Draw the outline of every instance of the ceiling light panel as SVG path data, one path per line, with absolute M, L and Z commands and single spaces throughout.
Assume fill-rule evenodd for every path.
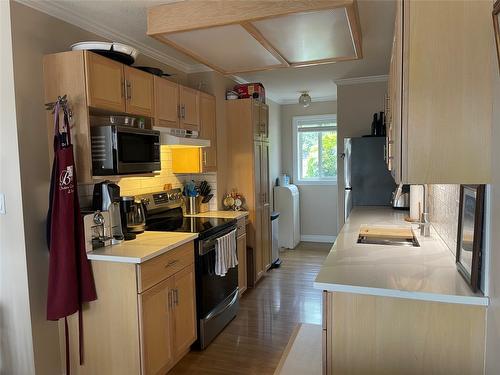
M 170 44 L 173 44 L 182 51 L 194 57 L 210 66 L 220 69 L 227 73 L 236 72 L 241 72 L 271 67 L 282 66 L 281 61 L 265 48 L 251 35 L 241 25 L 228 25 L 224 26 L 189 31 L 163 35 L 162 38 Z
M 337 58 L 355 57 L 355 51 L 345 7 L 330 10 L 300 13 L 251 22 L 268 42 L 290 63 L 300 63 L 309 61 L 326 60 Z

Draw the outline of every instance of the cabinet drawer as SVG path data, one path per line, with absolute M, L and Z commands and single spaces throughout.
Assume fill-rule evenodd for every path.
M 236 236 L 238 237 L 246 233 L 246 217 L 244 217 L 237 220 L 237 231 Z
M 192 241 L 179 247 L 137 266 L 138 268 L 137 276 L 138 280 L 138 292 L 140 293 L 148 289 L 154 285 L 171 276 L 194 262 L 194 242 Z

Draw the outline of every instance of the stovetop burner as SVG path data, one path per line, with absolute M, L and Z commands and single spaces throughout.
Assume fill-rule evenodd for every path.
M 196 217 L 184 217 L 181 206 L 182 200 L 179 189 L 175 189 L 168 192 L 163 192 L 143 195 L 139 196 L 146 208 L 146 230 L 151 231 L 167 231 L 178 232 L 199 233 L 199 238 L 206 238 L 237 223 L 235 219 L 212 218 Z

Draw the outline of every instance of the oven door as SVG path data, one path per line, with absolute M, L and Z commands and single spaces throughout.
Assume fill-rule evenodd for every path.
M 117 172 L 118 174 L 141 173 L 149 173 L 161 169 L 160 154 L 160 133 L 157 131 L 127 127 L 117 126 L 115 133 L 115 149 Z
M 216 239 L 221 236 L 234 231 L 236 236 L 235 227 L 231 227 L 204 240 L 199 240 L 198 253 L 196 257 L 197 265 L 197 306 L 199 319 L 203 319 L 208 315 L 224 301 L 238 289 L 238 266 L 229 269 L 225 276 L 219 276 L 215 274 L 215 253 Z

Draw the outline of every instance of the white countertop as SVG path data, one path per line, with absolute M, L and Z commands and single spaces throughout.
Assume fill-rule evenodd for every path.
M 138 235 L 136 239 L 128 241 L 124 241 L 120 244 L 104 247 L 87 253 L 88 259 L 93 260 L 132 263 L 142 263 L 197 238 L 199 234 L 195 233 L 167 232 L 145 232 Z
M 210 211 L 202 213 L 201 213 L 194 215 L 185 215 L 183 216 L 190 217 L 207 217 L 218 218 L 239 219 L 245 217 L 249 215 L 249 211 Z
M 481 294 L 474 294 L 457 270 L 454 256 L 431 226 L 431 237 L 421 237 L 416 225 L 412 225 L 421 247 L 411 247 L 387 245 L 357 244 L 359 230 L 362 225 L 373 225 L 412 226 L 403 220 L 406 212 L 395 211 L 391 208 L 373 207 L 356 207 L 351 213 L 349 219 L 340 232 L 314 283 L 314 287 L 322 290 L 431 301 L 488 306 L 489 299 Z

